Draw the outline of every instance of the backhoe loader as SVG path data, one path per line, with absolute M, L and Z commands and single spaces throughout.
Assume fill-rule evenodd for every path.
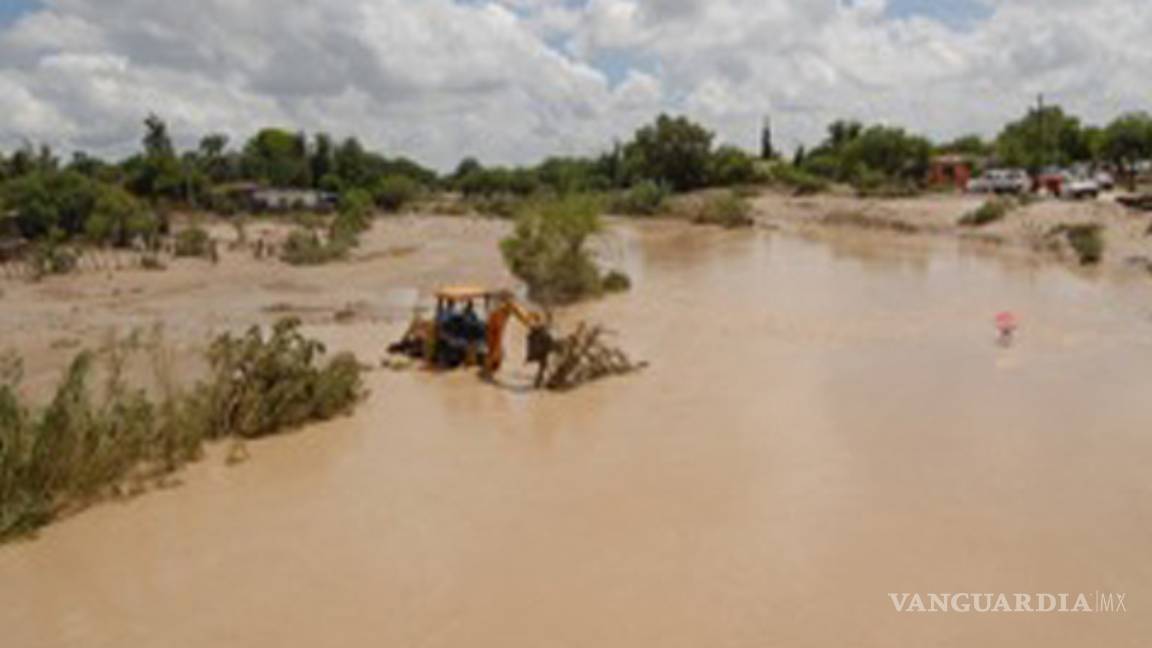
M 504 338 L 509 321 L 516 318 L 527 330 L 527 362 L 539 364 L 538 381 L 542 380 L 553 344 L 547 317 L 518 302 L 510 291 L 485 289 L 476 287 L 452 286 L 436 291 L 436 308 L 432 320 L 417 317 L 401 340 L 389 348 L 389 352 L 424 360 L 431 368 L 452 369 L 463 367 L 480 367 L 484 376 L 492 376 L 500 369 L 506 356 Z

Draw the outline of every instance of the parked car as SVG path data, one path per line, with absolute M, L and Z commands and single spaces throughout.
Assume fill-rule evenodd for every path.
M 1057 193 L 1061 198 L 1072 199 L 1094 199 L 1098 197 L 1101 191 L 1101 185 L 1094 179 L 1087 176 L 1064 173 L 1059 184 Z
M 1019 169 L 993 169 L 986 172 L 981 176 L 970 181 L 967 188 L 969 192 L 978 193 L 1013 194 L 1020 194 L 1029 192 L 1032 187 L 1032 181 L 1027 172 Z
M 1115 178 L 1111 173 L 1101 170 L 1096 173 L 1093 178 L 1097 183 L 1102 191 L 1112 191 L 1115 187 Z

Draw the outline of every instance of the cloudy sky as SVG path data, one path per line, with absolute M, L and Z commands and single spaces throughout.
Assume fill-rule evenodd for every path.
M 160 113 L 185 145 L 214 130 L 241 137 L 266 124 L 359 137 L 374 146 L 446 169 L 467 154 L 493 163 L 528 162 L 549 154 L 586 153 L 603 149 L 661 111 L 688 114 L 704 122 L 727 142 L 754 148 L 763 116 L 771 115 L 778 143 L 787 148 L 818 139 L 827 121 L 842 117 L 901 124 L 934 137 L 993 132 L 1043 93 L 1090 120 L 1103 120 L 1120 111 L 1149 108 L 1152 101 L 1152 2 L 1141 0 L 0 0 L 0 149 L 29 141 L 117 155 L 136 147 L 147 112 Z

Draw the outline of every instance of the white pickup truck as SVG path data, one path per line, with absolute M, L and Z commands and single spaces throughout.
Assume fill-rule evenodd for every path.
M 1065 173 L 1060 184 L 1059 195 L 1061 198 L 1077 200 L 1080 199 L 1094 199 L 1098 197 L 1101 192 L 1101 187 L 1098 181 L 1090 177 L 1082 175 L 1077 175 Z
M 1021 194 L 1031 191 L 1032 187 L 1032 180 L 1026 171 L 1018 169 L 996 169 L 986 171 L 983 175 L 970 181 L 967 187 L 968 191 L 974 193 Z

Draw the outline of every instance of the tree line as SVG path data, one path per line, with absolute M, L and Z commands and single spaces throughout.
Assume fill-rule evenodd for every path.
M 367 197 L 381 209 L 396 210 L 427 192 L 456 191 L 468 199 L 533 196 L 540 194 L 607 193 L 618 196 L 620 212 L 649 213 L 670 193 L 775 180 L 818 187 L 827 182 L 849 183 L 864 191 L 895 187 L 916 190 L 923 182 L 933 154 L 965 153 L 1000 164 L 1037 170 L 1046 165 L 1106 163 L 1129 173 L 1138 160 L 1152 158 L 1152 116 L 1144 112 L 1124 115 L 1103 126 L 1090 126 L 1056 106 L 1034 109 L 989 140 L 973 135 L 940 144 L 897 127 L 840 120 L 831 124 L 823 140 L 811 149 L 800 148 L 790 160 L 779 159 L 766 129 L 756 156 L 736 147 L 716 144 L 714 132 L 686 118 L 662 115 L 598 156 L 552 157 L 531 166 L 486 166 L 474 158 L 465 158 L 451 173 L 441 174 L 404 157 L 389 157 L 366 148 L 355 138 L 337 140 L 324 133 L 311 135 L 277 128 L 264 128 L 237 147 L 223 134 L 207 134 L 191 150 L 177 150 L 165 122 L 155 115 L 146 118 L 140 151 L 115 163 L 80 152 L 64 163 L 47 147 L 26 147 L 0 157 L 0 215 L 12 216 L 19 234 L 28 239 L 83 237 L 94 242 L 121 246 L 166 232 L 163 207 L 190 207 L 226 212 L 237 209 L 227 189 L 241 183 L 324 191 L 340 196 Z

